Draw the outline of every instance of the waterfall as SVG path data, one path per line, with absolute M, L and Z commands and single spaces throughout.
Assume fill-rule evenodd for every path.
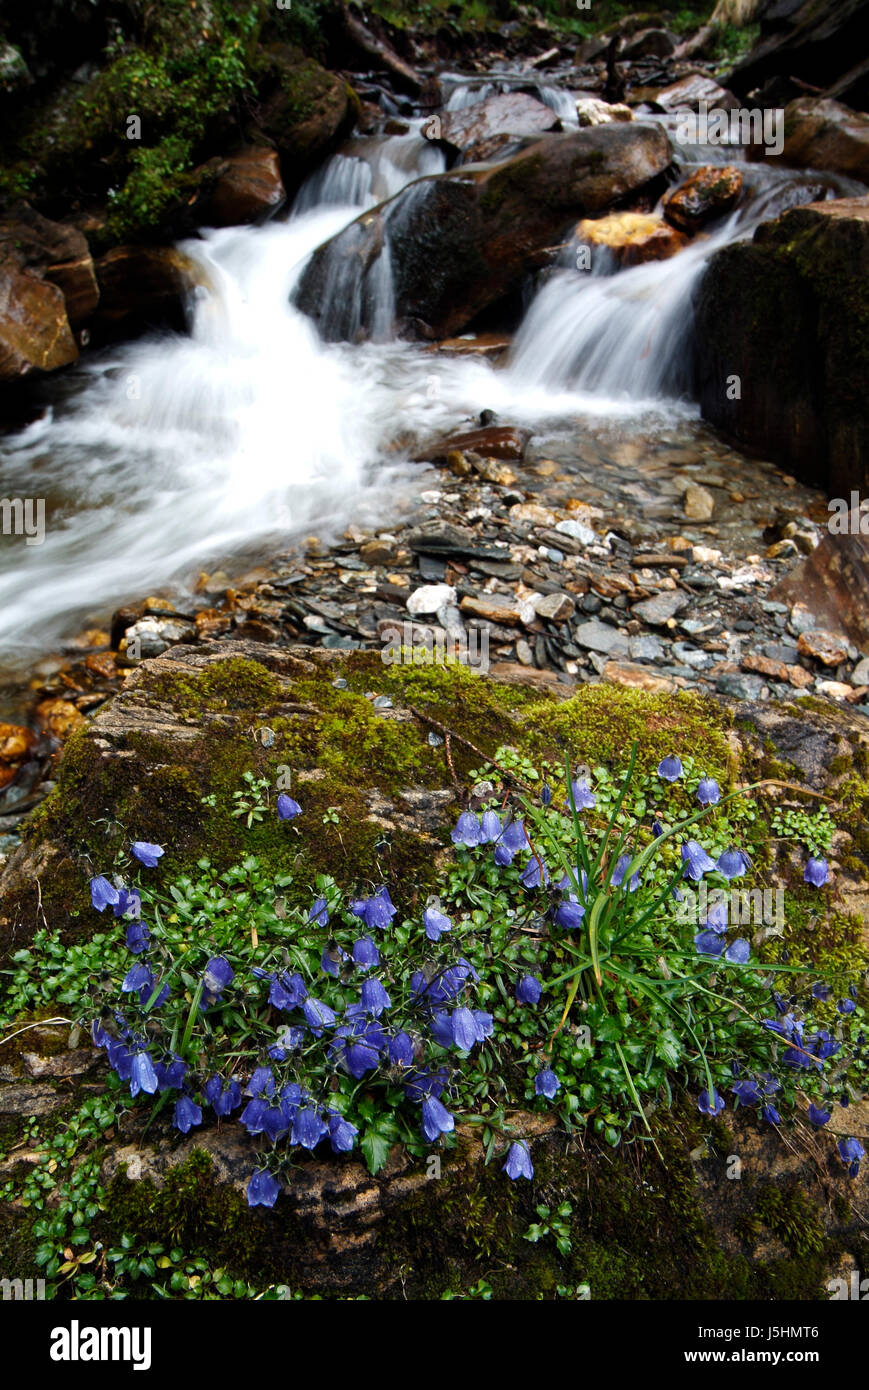
M 743 164 L 744 206 L 670 259 L 652 262 L 613 273 L 613 260 L 595 255 L 592 272 L 558 267 L 544 283 L 532 301 L 515 340 L 507 373 L 517 390 L 539 387 L 648 401 L 689 396 L 692 391 L 691 301 L 711 256 L 725 244 L 751 236 L 757 226 L 787 208 L 817 197 L 818 175 Z M 827 197 L 844 196 L 860 189 L 853 181 L 823 175 Z

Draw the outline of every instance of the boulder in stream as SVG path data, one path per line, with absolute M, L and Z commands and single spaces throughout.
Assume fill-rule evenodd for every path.
M 615 122 L 576 132 L 550 135 L 503 163 L 489 169 L 463 169 L 417 181 L 391 201 L 365 213 L 315 253 L 301 279 L 296 296 L 297 306 L 314 318 L 327 341 L 371 336 L 386 318 L 398 320 L 409 336 L 444 338 L 459 332 L 486 308 L 517 290 L 526 272 L 541 265 L 577 216 L 601 214 L 619 200 L 645 187 L 668 167 L 672 156 L 668 138 L 661 126 Z

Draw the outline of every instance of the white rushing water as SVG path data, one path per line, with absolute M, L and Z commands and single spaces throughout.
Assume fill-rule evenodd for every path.
M 400 448 L 403 433 L 424 437 L 469 421 L 488 407 L 515 421 L 638 414 L 650 409 L 685 412 L 660 398 L 684 390 L 684 329 L 692 287 L 713 247 L 742 232 L 736 222 L 671 260 L 607 277 L 562 271 L 540 290 L 520 331 L 511 367 L 498 373 L 481 359 L 438 357 L 417 346 L 393 341 L 389 248 L 386 244 L 363 288 L 373 302 L 377 342 L 327 345 L 290 302 L 291 291 L 312 250 L 378 200 L 443 167 L 443 154 L 419 135 L 416 124 L 409 135 L 354 142 L 308 181 L 287 221 L 207 232 L 183 248 L 199 265 L 203 282 L 193 299 L 191 335 L 157 334 L 90 360 L 65 379 L 52 407 L 34 424 L 2 441 L 4 496 L 46 499 L 44 543 L 29 546 L 23 537 L 4 537 L 0 556 L 0 667 L 22 667 L 88 620 L 102 620 L 122 601 L 195 580 L 197 573 L 236 558 L 269 556 L 310 532 L 333 535 L 354 519 L 376 525 L 418 487 L 419 469 L 407 463 Z M 332 291 L 336 304 L 362 302 L 353 257 Z

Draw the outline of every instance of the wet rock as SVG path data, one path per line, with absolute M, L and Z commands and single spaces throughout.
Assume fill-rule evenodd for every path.
M 768 79 L 783 73 L 818 87 L 830 86 L 850 72 L 865 54 L 865 36 L 869 10 L 866 0 L 843 0 L 831 5 L 812 0 L 789 0 L 789 3 L 770 6 L 762 16 L 760 36 L 755 46 L 735 67 L 726 80 L 733 91 L 746 96 Z
M 51 372 L 76 360 L 78 352 L 69 324 L 64 297 L 59 287 L 44 281 L 31 271 L 23 269 L 18 258 L 0 246 L 0 381 L 17 379 L 34 372 Z
M 84 725 L 86 721 L 74 704 L 61 698 L 53 698 L 40 702 L 35 713 L 41 725 L 56 739 L 62 742 L 72 733 Z
M 811 657 L 828 666 L 838 666 L 847 659 L 847 640 L 839 634 L 820 629 L 813 629 L 800 634 L 798 641 L 798 649 L 801 655 Z
M 619 266 L 626 267 L 669 258 L 682 249 L 687 243 L 687 238 L 662 218 L 653 214 L 620 211 L 595 220 L 583 219 L 574 230 L 574 238 L 578 243 L 607 248 Z
M 68 322 L 74 328 L 87 320 L 95 310 L 99 295 L 94 266 L 85 236 L 76 228 L 49 220 L 38 213 L 26 202 L 17 202 L 0 224 L 0 265 L 7 255 L 13 262 L 59 288 L 63 296 Z
M 766 154 L 768 158 L 799 167 L 830 171 L 869 184 L 869 116 L 833 100 L 803 97 L 788 104 L 784 119 L 784 145 L 780 156 Z
M 714 497 L 707 489 L 699 485 L 693 484 L 686 488 L 683 499 L 684 513 L 687 519 L 701 521 L 709 520 L 712 516 L 714 511 Z
M 517 138 L 534 135 L 560 128 L 560 122 L 555 112 L 534 97 L 518 92 L 511 92 L 481 101 L 458 111 L 445 111 L 436 121 L 440 139 L 455 151 L 465 156 L 467 162 L 487 159 Z
M 743 178 L 739 168 L 729 166 L 702 166 L 664 200 L 664 218 L 683 233 L 693 234 L 709 221 L 731 210 L 742 190 Z
M 269 148 L 250 146 L 228 157 L 214 159 L 196 171 L 206 176 L 212 184 L 210 192 L 202 207 L 196 208 L 205 224 L 220 227 L 254 222 L 275 212 L 286 199 L 277 152 Z
M 127 245 L 114 248 L 95 262 L 100 294 L 97 323 L 108 330 L 122 326 L 125 333 L 147 327 L 165 325 L 183 328 L 185 321 L 185 301 L 201 281 L 201 271 L 187 256 L 172 247 Z
M 660 110 L 673 111 L 683 109 L 698 111 L 701 102 L 706 102 L 709 108 L 729 110 L 739 106 L 738 100 L 732 93 L 710 78 L 698 73 L 683 77 L 674 83 L 655 92 L 654 103 Z
M 863 289 L 869 274 L 869 197 L 829 201 L 793 209 L 757 230 L 753 241 L 725 247 L 712 258 L 699 292 L 696 315 L 699 395 L 703 415 L 726 433 L 759 454 L 775 459 L 801 478 L 835 496 L 848 496 L 851 488 L 866 490 L 869 449 L 869 399 L 865 390 L 866 343 L 869 339 L 869 309 Z
M 578 123 L 581 128 L 606 124 L 613 122 L 624 122 L 633 120 L 633 114 L 629 106 L 619 103 L 611 103 L 595 97 L 579 97 L 575 104 Z
M 485 428 L 457 433 L 431 443 L 414 453 L 413 458 L 414 462 L 438 462 L 446 459 L 452 451 L 472 451 L 481 456 L 501 460 L 522 460 L 532 434 L 530 430 L 511 427 L 490 426 Z
M 389 236 L 396 316 L 410 334 L 443 338 L 461 331 L 480 311 L 516 290 L 527 272 L 542 261 L 569 224 L 579 216 L 603 212 L 618 199 L 646 184 L 667 166 L 672 154 L 663 128 L 633 123 L 604 125 L 577 132 L 549 135 L 502 164 L 482 169 L 462 169 L 418 181 L 373 212 L 367 212 L 313 254 L 294 296 L 299 307 L 317 321 L 326 339 L 352 338 L 373 331 L 376 296 L 365 289 L 371 277 L 377 278 L 382 247 Z M 355 257 L 360 298 L 338 305 L 326 292 L 334 266 L 347 264 Z

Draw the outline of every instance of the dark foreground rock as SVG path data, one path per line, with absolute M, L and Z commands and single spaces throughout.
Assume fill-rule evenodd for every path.
M 748 449 L 776 459 L 806 481 L 827 490 L 831 496 L 848 496 L 851 488 L 865 490 L 869 452 L 869 418 L 865 386 L 869 376 L 869 305 L 865 293 L 869 268 L 869 197 L 833 201 L 790 210 L 774 223 L 760 226 L 752 242 L 727 246 L 714 257 L 702 284 L 697 306 L 699 396 L 704 417 Z
M 611 123 L 571 134 L 551 135 L 494 168 L 460 171 L 421 180 L 378 209 L 367 212 L 316 252 L 300 282 L 295 301 L 318 323 L 322 335 L 332 341 L 372 334 L 383 299 L 377 293 L 388 245 L 391 258 L 395 316 L 409 333 L 424 337 L 447 337 L 461 330 L 485 308 L 509 295 L 579 215 L 595 215 L 647 184 L 666 169 L 671 159 L 669 140 L 661 127 L 630 123 Z

